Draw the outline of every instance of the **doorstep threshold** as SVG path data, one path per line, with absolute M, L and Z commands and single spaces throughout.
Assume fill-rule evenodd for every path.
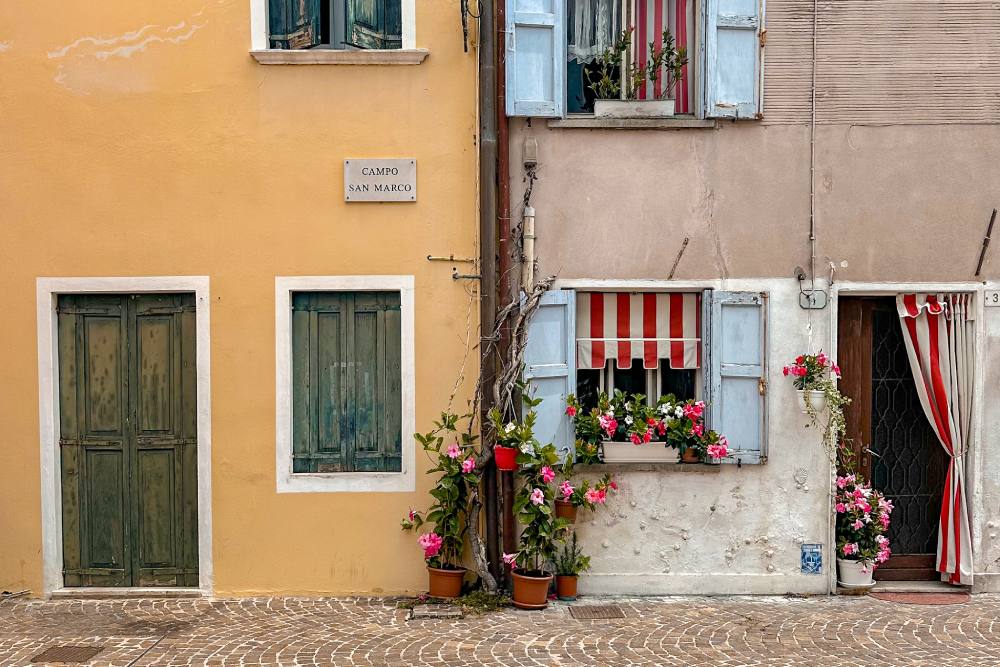
M 52 599 L 110 599 L 133 598 L 200 598 L 206 596 L 201 589 L 195 588 L 135 587 L 64 587 L 52 591 L 48 596 Z
M 876 582 L 869 592 L 880 593 L 963 593 L 972 591 L 970 586 L 961 586 L 938 580 L 910 581 L 892 581 L 885 580 Z

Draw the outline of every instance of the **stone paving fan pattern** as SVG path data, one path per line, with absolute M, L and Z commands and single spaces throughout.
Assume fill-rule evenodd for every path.
M 575 604 L 616 604 L 624 611 L 625 619 L 574 620 L 565 604 L 554 604 L 543 612 L 506 611 L 477 617 L 407 621 L 408 609 L 398 609 L 394 600 L 362 598 L 336 599 L 277 598 L 230 600 L 13 600 L 0 603 L 0 665 L 30 665 L 30 659 L 51 646 L 104 646 L 89 664 L 127 667 L 151 665 L 717 665 L 877 665 L 1000 666 L 1000 596 L 976 596 L 967 604 L 924 606 L 894 603 L 867 598 L 679 598 L 628 600 L 589 599 Z

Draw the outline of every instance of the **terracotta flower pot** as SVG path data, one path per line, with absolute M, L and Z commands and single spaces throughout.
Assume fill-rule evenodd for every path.
M 514 471 L 518 468 L 516 461 L 517 449 L 510 447 L 494 446 L 494 458 L 497 468 L 502 471 Z
M 684 463 L 700 463 L 700 458 L 698 453 L 693 447 L 689 447 L 685 449 L 681 457 L 681 461 Z
M 512 575 L 513 583 L 513 592 L 512 599 L 515 606 L 522 609 L 542 609 L 546 607 L 549 587 L 553 578 L 551 574 L 532 572 L 532 576 L 527 576 L 514 571 Z
M 555 500 L 555 516 L 558 518 L 562 518 L 566 519 L 571 523 L 575 523 L 577 515 L 577 508 L 571 502 L 563 500 Z
M 557 575 L 556 580 L 557 598 L 564 601 L 573 601 L 577 599 L 577 592 L 578 576 L 574 575 Z
M 453 569 L 441 569 L 428 566 L 427 568 L 429 577 L 429 596 L 439 598 L 456 598 L 460 596 L 463 581 L 466 570 L 465 568 Z

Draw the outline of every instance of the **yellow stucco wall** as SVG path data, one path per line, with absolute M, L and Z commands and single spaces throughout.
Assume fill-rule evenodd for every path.
M 212 460 L 215 588 L 217 594 L 399 592 L 425 588 L 427 578 L 413 536 L 400 532 L 398 521 L 408 508 L 427 505 L 426 457 L 417 452 L 417 493 L 349 494 L 277 494 L 275 488 L 274 277 L 281 275 L 415 274 L 417 427 L 425 430 L 447 401 L 463 358 L 470 303 L 469 284 L 451 280 L 451 266 L 426 262 L 426 254 L 474 255 L 476 236 L 476 52 L 463 53 L 457 4 L 443 0 L 417 0 L 417 46 L 430 49 L 430 57 L 420 66 L 261 66 L 250 55 L 250 0 L 110 0 L 96 3 L 0 2 L 0 281 L 4 295 L 0 348 L 0 589 L 42 591 L 42 577 L 35 279 L 40 276 L 111 276 L 208 275 L 211 283 Z M 417 204 L 343 204 L 342 159 L 352 157 L 416 157 L 419 174 Z M 477 361 L 472 350 L 460 406 L 469 394 Z

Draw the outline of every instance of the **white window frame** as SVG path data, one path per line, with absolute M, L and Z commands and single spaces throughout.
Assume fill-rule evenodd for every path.
M 262 64 L 420 64 L 428 54 L 428 50 L 416 48 L 416 0 L 401 0 L 402 40 L 401 49 L 344 50 L 340 49 L 307 49 L 303 50 L 273 49 L 269 48 L 268 19 L 268 0 L 250 0 L 251 46 L 251 54 Z
M 415 490 L 415 445 L 411 436 L 415 431 L 415 354 L 414 275 L 375 275 L 371 276 L 329 276 L 275 277 L 276 428 L 276 484 L 278 493 L 311 492 L 411 492 Z M 401 421 L 401 472 L 293 473 L 292 402 L 292 292 L 331 292 L 385 291 L 400 293 L 401 387 L 402 400 Z

